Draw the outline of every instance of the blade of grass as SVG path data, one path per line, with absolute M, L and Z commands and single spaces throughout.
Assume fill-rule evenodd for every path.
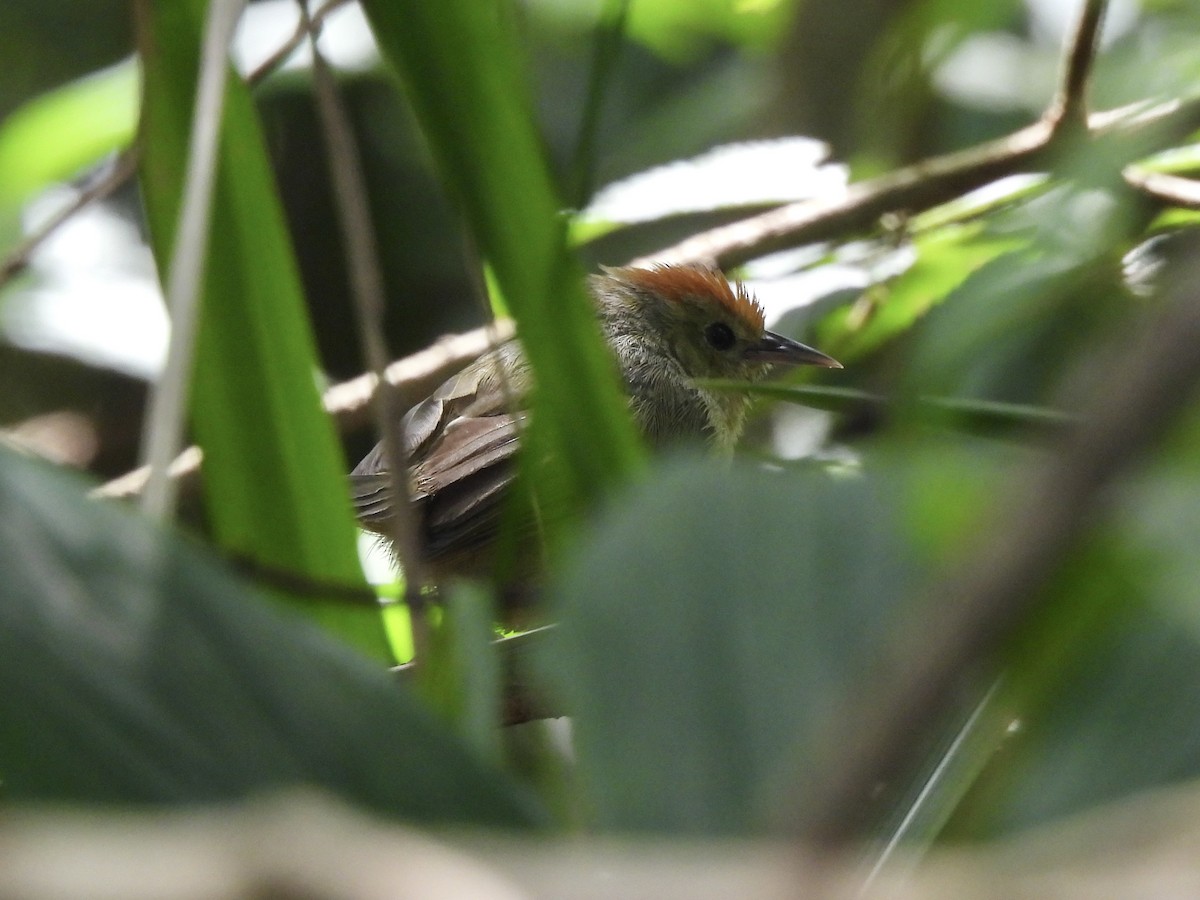
M 540 471 L 539 481 L 556 485 L 569 509 L 576 509 L 636 469 L 642 456 L 617 384 L 614 367 L 603 345 L 583 285 L 582 271 L 565 246 L 566 221 L 533 115 L 520 48 L 512 26 L 513 6 L 500 0 L 446 0 L 437 4 L 397 4 L 380 0 L 368 0 L 363 5 L 385 58 L 399 72 L 443 177 L 463 210 L 473 238 L 516 319 L 540 389 L 536 399 L 537 431 L 553 469 Z
M 316 382 L 316 356 L 295 263 L 255 112 L 243 84 L 234 81 L 227 86 L 192 390 L 192 423 L 205 455 L 205 489 L 209 519 L 219 542 L 239 556 L 334 583 L 363 584 L 355 548 L 355 532 L 343 479 L 345 467 L 332 427 L 320 408 Z M 194 98 L 203 3 L 198 0 L 140 0 L 136 6 L 143 79 L 142 182 L 154 251 L 164 269 L 175 242 L 190 113 Z M 323 603 L 306 603 L 304 608 L 324 626 L 379 659 L 389 658 L 378 611 Z
M 918 396 L 913 404 L 915 410 L 936 421 L 944 421 L 970 431 L 982 431 L 1003 427 L 1065 428 L 1080 422 L 1077 414 L 1040 406 L 978 399 L 935 396 Z M 838 412 L 864 406 L 884 408 L 893 402 L 886 396 L 848 387 L 745 382 L 733 380 L 703 379 L 697 382 L 711 389 L 748 393 L 765 398 L 832 412 Z
M 174 517 L 177 483 L 168 477 L 168 466 L 182 447 L 184 422 L 194 351 L 201 283 L 211 221 L 213 190 L 228 68 L 226 57 L 233 31 L 244 5 L 243 0 L 213 0 L 207 15 L 201 53 L 201 67 L 192 116 L 177 233 L 170 258 L 166 288 L 166 300 L 171 320 L 170 342 L 164 371 L 151 388 L 140 449 L 149 472 L 141 503 L 143 511 L 160 522 Z

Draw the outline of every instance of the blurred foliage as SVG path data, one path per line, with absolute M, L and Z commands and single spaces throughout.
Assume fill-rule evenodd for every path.
M 0 612 L 6 648 L 0 670 L 4 791 L 7 799 L 153 804 L 213 802 L 292 783 L 322 785 L 387 815 L 432 823 L 530 825 L 542 818 L 532 799 L 457 743 L 416 699 L 398 689 L 387 673 L 331 641 L 294 615 L 271 608 L 207 554 L 127 511 L 88 501 L 78 480 L 5 450 L 0 452 L 1 557 L 7 575 Z
M 524 674 L 574 714 L 574 763 L 565 779 L 548 741 L 496 738 L 496 701 L 507 673 L 487 643 L 489 597 L 474 587 L 451 595 L 432 659 L 413 690 L 389 680 L 325 633 L 272 605 L 211 559 L 232 547 L 318 579 L 357 584 L 340 476 L 344 467 L 316 404 L 315 378 L 361 371 L 309 72 L 302 66 L 230 91 L 206 299 L 208 322 L 194 388 L 195 437 L 210 454 L 206 509 L 183 539 L 89 500 L 73 480 L 7 452 L 0 456 L 0 709 L 0 776 L 10 798 L 171 803 L 239 796 L 269 784 L 312 780 L 399 818 L 527 827 L 555 812 L 560 827 L 743 835 L 803 822 L 822 782 L 832 724 L 858 723 L 873 675 L 939 640 L 939 611 L 922 605 L 928 585 L 989 541 L 1005 500 L 1105 386 L 1112 363 L 1196 244 L 1189 233 L 1164 230 L 1165 211 L 1122 185 L 1109 158 L 1084 146 L 1065 148 L 1045 177 L 1014 182 L 761 260 L 747 267 L 774 323 L 848 364 L 766 390 L 809 405 L 762 417 L 733 467 L 690 457 L 657 460 L 649 476 L 615 491 L 639 460 L 579 286 L 584 267 L 565 247 L 571 234 L 587 263 L 618 264 L 777 200 L 843 197 L 846 168 L 856 178 L 1000 134 L 1035 117 L 1051 94 L 1064 30 L 1047 4 L 805 0 L 801 3 L 637 1 L 601 68 L 593 145 L 581 142 L 600 4 L 455 2 L 417 7 L 367 2 L 382 61 L 340 78 L 362 154 L 389 297 L 389 345 L 398 355 L 483 317 L 481 262 L 519 323 L 541 377 L 539 432 L 571 506 L 600 497 L 600 508 L 553 573 L 548 604 L 561 626 Z M 879 836 L 921 804 L 907 842 L 991 838 L 1143 789 L 1200 776 L 1200 717 L 1193 696 L 1200 659 L 1198 413 L 1193 407 L 1164 446 L 1112 488 L 1109 505 L 1043 588 L 1038 613 L 965 678 L 943 732 L 927 736 L 926 767 L 880 790 Z M 120 52 L 78 64 L 18 16 L 50 79 L 0 69 L 0 97 L 19 95 L 1 126 L 0 239 L 15 244 L 29 191 L 96 160 L 128 126 L 128 104 L 97 104 L 85 120 L 73 105 Z M 117 200 L 122 215 L 141 213 L 164 272 L 182 173 L 201 4 L 163 0 L 143 20 L 145 195 Z M 1114 12 L 1095 78 L 1097 105 L 1195 96 L 1200 23 L 1191 4 L 1162 2 Z M 21 419 L 64 408 L 85 411 L 104 434 L 99 374 L 83 386 L 46 368 L 82 365 L 5 342 L 0 355 Z M 49 2 L 46 11 L 129 51 L 128 22 Z M 1197 172 L 1196 134 L 1148 147 L 1147 168 Z M 0 329 L 10 300 L 51 284 L 49 257 L 35 257 L 27 273 L 0 289 Z M 594 158 L 595 209 L 570 217 L 579 158 Z M 383 632 L 372 608 L 337 613 Z M 344 435 L 351 462 L 376 437 Z M 37 171 L 4 161 L 13 146 Z
M 137 73 L 131 64 L 122 64 L 51 91 L 24 107 L 6 122 L 0 147 L 0 208 L 14 208 L 48 187 L 69 178 L 106 153 L 130 144 L 136 123 L 137 107 Z
M 343 466 L 330 422 L 321 410 L 313 374 L 317 360 L 293 255 L 248 92 L 236 81 L 226 90 L 224 126 L 205 278 L 190 404 L 196 436 L 205 453 L 205 488 L 209 520 L 219 545 L 239 558 L 334 584 L 364 585 L 356 555 L 353 520 L 341 480 Z M 160 271 L 170 271 L 186 167 L 204 4 L 172 2 L 139 5 L 139 45 L 144 77 L 142 180 L 147 218 Z M 328 627 L 381 660 L 390 660 L 381 620 L 371 611 L 309 601 L 303 605 Z

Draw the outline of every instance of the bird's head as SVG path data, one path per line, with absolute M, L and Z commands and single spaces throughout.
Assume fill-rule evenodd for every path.
M 621 317 L 625 329 L 644 329 L 643 335 L 664 348 L 691 378 L 720 378 L 758 380 L 774 365 L 814 365 L 840 369 L 840 363 L 815 349 L 765 329 L 763 309 L 741 283 L 730 284 L 718 270 L 695 266 L 662 265 L 651 268 L 605 268 L 604 274 L 593 276 L 592 286 L 604 312 Z

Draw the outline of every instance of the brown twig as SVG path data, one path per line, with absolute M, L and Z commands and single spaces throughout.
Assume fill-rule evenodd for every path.
M 389 469 L 398 476 L 409 471 L 398 401 L 385 376 L 389 360 L 384 334 L 386 297 L 365 182 L 355 135 L 332 73 L 320 49 L 316 27 L 309 18 L 305 0 L 298 0 L 302 21 L 308 26 L 316 107 L 328 148 L 335 203 L 346 256 L 356 322 L 369 370 L 375 375 L 379 388 L 374 392 L 373 407 L 377 431 L 381 436 Z M 424 577 L 418 527 L 407 477 L 394 477 L 387 480 L 393 512 L 388 535 L 403 566 L 405 588 L 404 601 L 409 608 L 415 661 L 427 658 L 431 636 L 423 595 Z
M 1063 61 L 1059 87 L 1047 115 L 1064 127 L 1084 131 L 1089 128 L 1088 116 L 1087 93 L 1108 0 L 1086 0 L 1075 27 L 1069 38 Z
M 825 843 L 841 844 L 859 834 L 873 812 L 870 796 L 875 785 L 892 783 L 912 766 L 915 742 L 927 735 L 965 674 L 994 653 L 1042 601 L 1041 589 L 1104 506 L 1105 489 L 1146 451 L 1194 398 L 1200 385 L 1200 306 L 1193 301 L 1200 283 L 1200 265 L 1193 263 L 1164 306 L 1135 339 L 1125 343 L 1122 354 L 1104 356 L 1108 375 L 1085 410 L 1081 423 L 1009 506 L 1000 526 L 985 536 L 963 565 L 935 586 L 927 597 L 939 634 L 911 643 L 901 665 L 872 681 L 870 706 L 862 716 L 846 717 L 848 734 L 840 735 L 837 763 L 829 767 L 809 837 Z
M 1165 205 L 1194 210 L 1200 210 L 1200 181 L 1166 173 L 1150 172 L 1131 165 L 1124 170 L 1123 177 L 1130 186 L 1157 202 Z
M 28 266 L 32 253 L 63 225 L 88 205 L 111 195 L 123 185 L 136 173 L 139 162 L 139 152 L 136 144 L 121 151 L 112 163 L 108 172 L 79 194 L 74 201 L 52 216 L 37 229 L 25 237 L 5 258 L 0 267 L 0 288 Z
M 386 371 L 386 381 L 391 385 L 405 407 L 419 401 L 439 384 L 487 350 L 491 344 L 493 332 L 498 331 L 500 341 L 512 335 L 511 323 L 497 323 L 495 327 L 479 329 L 444 338 L 430 347 L 391 364 Z M 323 395 L 323 407 L 333 416 L 343 431 L 350 431 L 368 425 L 371 419 L 370 410 L 377 378 L 369 373 L 332 386 Z M 144 469 L 136 469 L 104 484 L 94 492 L 95 496 L 114 499 L 130 498 L 138 495 L 144 485 L 146 474 Z M 198 447 L 193 446 L 184 451 L 174 462 L 170 470 L 172 476 L 186 481 L 181 487 L 186 489 L 193 484 L 199 472 L 202 455 Z
M 351 0 L 329 0 L 320 9 L 308 16 L 307 10 L 301 15 L 293 32 L 270 56 L 246 76 L 247 83 L 253 86 L 264 80 L 286 61 L 289 56 L 307 39 L 311 28 L 314 34 L 319 33 L 326 18 L 333 12 L 347 4 Z
M 706 263 L 727 269 L 763 255 L 873 227 L 883 214 L 899 210 L 916 211 L 927 209 L 1007 175 L 1026 170 L 1043 157 L 1055 134 L 1053 122 L 1045 119 L 1001 139 L 952 154 L 930 159 L 879 177 L 851 185 L 843 197 L 831 200 L 808 200 L 790 204 L 696 235 L 658 253 L 635 260 L 634 265 L 658 263 Z
M 137 173 L 140 160 L 139 146 L 135 143 L 121 151 L 111 169 L 84 191 L 68 206 L 53 216 L 38 229 L 30 234 L 11 251 L 0 265 L 0 288 L 24 269 L 35 250 L 75 215 L 92 203 L 110 196 L 131 180 Z M 307 24 L 302 18 L 295 31 L 274 53 L 247 76 L 246 81 L 252 86 L 258 84 L 278 68 L 304 40 L 307 34 Z M 324 6 L 311 16 L 311 22 L 318 28 L 332 12 L 347 4 L 350 0 L 329 0 Z

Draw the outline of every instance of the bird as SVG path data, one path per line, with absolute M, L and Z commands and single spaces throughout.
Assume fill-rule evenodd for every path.
M 729 281 L 719 270 L 701 265 L 664 265 L 604 268 L 588 282 L 601 330 L 617 364 L 634 424 L 655 452 L 686 444 L 703 444 L 722 454 L 731 453 L 743 430 L 751 399 L 747 393 L 706 387 L 702 379 L 762 380 L 775 366 L 809 365 L 841 369 L 840 363 L 820 351 L 766 329 L 763 309 L 743 283 Z M 423 565 L 436 580 L 449 574 L 488 578 L 496 563 L 492 555 L 506 501 L 517 472 L 516 454 L 529 413 L 525 403 L 533 384 L 532 372 L 518 337 L 492 349 L 405 413 L 402 430 L 410 499 L 415 504 Z M 379 442 L 350 473 L 350 486 L 355 513 L 364 528 L 387 536 L 391 529 L 393 495 L 384 444 Z

